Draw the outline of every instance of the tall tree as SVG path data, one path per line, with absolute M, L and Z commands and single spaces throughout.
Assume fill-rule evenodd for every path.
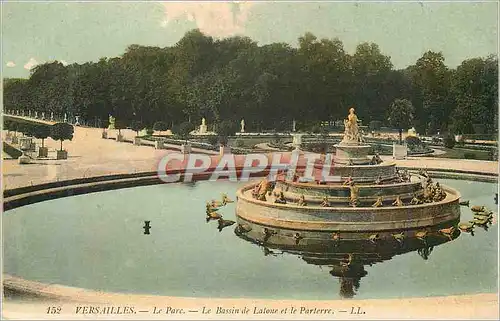
M 414 117 L 414 108 L 412 104 L 409 100 L 405 99 L 396 99 L 390 106 L 388 113 L 388 120 L 390 124 L 398 129 L 399 133 L 399 140 L 402 144 L 402 136 L 403 128 L 407 128 L 412 125 Z

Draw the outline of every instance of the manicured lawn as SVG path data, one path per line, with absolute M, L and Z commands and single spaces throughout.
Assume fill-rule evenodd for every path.
M 466 159 L 487 160 L 491 160 L 490 156 L 488 151 L 453 148 L 453 149 L 444 148 L 441 150 L 445 151 L 445 154 L 439 155 L 434 155 L 437 157 L 443 158 L 462 159 Z

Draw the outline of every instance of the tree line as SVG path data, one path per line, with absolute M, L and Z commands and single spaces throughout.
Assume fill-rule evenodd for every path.
M 308 129 L 324 121 L 344 119 L 350 106 L 354 106 L 359 117 L 366 125 L 372 121 L 395 126 L 402 120 L 390 114 L 395 111 L 409 121 L 399 126 L 413 125 L 421 133 L 450 132 L 468 134 L 483 132 L 492 133 L 496 132 L 498 96 L 498 62 L 495 56 L 466 59 L 456 68 L 447 67 L 442 52 L 426 51 L 414 64 L 396 71 L 389 56 L 383 54 L 376 43 L 360 43 L 353 54 L 348 53 L 339 39 L 319 39 L 309 32 L 299 37 L 297 49 L 285 43 L 274 43 L 260 46 L 250 38 L 237 36 L 223 39 L 213 39 L 196 29 L 188 32 L 173 46 L 165 48 L 131 45 L 121 57 L 101 58 L 98 62 L 76 63 L 65 66 L 57 61 L 38 65 L 32 69 L 29 79 L 4 79 L 4 109 L 42 111 L 59 115 L 76 115 L 90 123 L 99 121 L 104 125 L 110 114 L 126 124 L 138 123 L 151 128 L 155 122 L 161 121 L 174 128 L 186 122 L 197 126 L 203 116 L 210 125 L 228 121 L 237 124 L 244 118 L 247 131 L 258 131 L 271 129 L 290 130 L 292 121 L 297 119 L 297 129 Z

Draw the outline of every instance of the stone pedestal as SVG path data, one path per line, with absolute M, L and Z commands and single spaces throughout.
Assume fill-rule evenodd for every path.
M 56 157 L 58 160 L 61 159 L 66 159 L 68 158 L 68 154 L 66 150 L 57 150 L 57 154 Z
M 23 153 L 18 159 L 18 163 L 21 164 L 29 164 L 30 162 L 30 157 L 29 157 Z
M 303 134 L 292 133 L 291 135 L 293 139 L 292 142 L 292 146 L 293 146 L 295 150 L 300 150 L 300 149 L 302 142 L 302 138 Z
M 407 146 L 401 145 L 399 145 L 395 143 L 393 143 L 393 158 L 397 160 L 404 159 L 406 159 L 408 151 L 407 148 Z
M 142 142 L 141 138 L 136 136 L 135 138 L 134 136 L 134 145 L 136 146 L 140 146 Z
M 220 156 L 222 156 L 226 154 L 230 154 L 231 152 L 231 148 L 227 146 L 220 146 L 219 153 Z
M 46 147 L 39 147 L 39 150 L 38 157 L 43 158 L 49 157 L 48 156 L 48 148 Z
M 190 154 L 191 152 L 191 148 L 192 150 L 191 144 L 187 143 L 188 144 L 182 144 L 181 147 L 181 153 L 186 154 Z
M 201 134 L 206 134 L 207 132 L 207 125 L 202 125 L 204 124 L 200 125 L 198 133 Z
M 156 140 L 155 143 L 155 149 L 164 149 L 164 141 L 162 140 Z
M 121 134 L 117 134 L 116 139 L 117 142 L 122 142 L 123 140 L 123 135 Z
M 365 165 L 370 163 L 370 158 L 369 160 L 368 155 L 371 149 L 371 145 L 365 145 L 351 144 L 353 145 L 341 143 L 333 146 L 336 148 L 336 154 L 334 160 L 335 163 L 347 165 Z
M 103 131 L 102 134 L 102 139 L 107 139 L 108 137 L 108 133 L 105 131 Z

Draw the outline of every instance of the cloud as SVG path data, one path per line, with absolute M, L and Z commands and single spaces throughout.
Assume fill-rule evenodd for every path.
M 6 64 L 7 67 L 14 67 L 17 65 L 12 61 L 8 61 Z
M 210 36 L 219 37 L 226 37 L 243 33 L 251 9 L 256 3 L 241 1 L 236 1 L 232 2 L 185 2 L 181 3 L 169 2 L 163 3 L 166 18 L 160 23 L 162 27 L 166 27 L 169 22 L 178 18 L 182 18 L 195 22 L 200 31 Z
M 38 61 L 35 58 L 31 57 L 30 59 L 24 66 L 25 69 L 30 70 L 35 66 L 38 65 Z

